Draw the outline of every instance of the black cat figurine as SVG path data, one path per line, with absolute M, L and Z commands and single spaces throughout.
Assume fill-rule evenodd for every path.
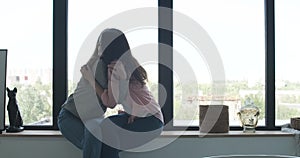
M 6 88 L 8 95 L 7 93 L 9 100 L 8 99 L 7 111 L 8 109 L 9 122 L 10 124 L 6 130 L 6 132 L 10 133 L 15 132 L 20 132 L 24 130 L 22 117 L 21 116 L 18 105 L 16 97 L 17 92 L 17 88 L 16 87 L 12 90 L 11 90 L 8 88 Z

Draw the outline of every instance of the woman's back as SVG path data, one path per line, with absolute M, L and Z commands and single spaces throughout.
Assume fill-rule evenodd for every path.
M 82 76 L 76 87 L 73 94 L 70 95 L 67 100 L 63 105 L 62 107 L 66 109 L 82 119 L 88 119 L 93 118 L 102 117 L 106 110 L 106 107 L 104 107 L 102 102 L 100 98 L 96 95 L 96 93 L 93 88 L 88 82 Z M 106 65 L 102 62 L 104 61 L 100 60 L 95 62 L 94 63 L 91 68 L 95 75 L 95 78 L 98 83 L 102 86 L 107 88 L 107 76 Z

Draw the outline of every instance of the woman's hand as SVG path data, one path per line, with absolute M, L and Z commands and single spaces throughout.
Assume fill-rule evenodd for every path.
M 83 77 L 84 78 L 91 83 L 92 83 L 96 80 L 95 79 L 94 75 L 91 69 L 88 65 L 83 65 L 80 70 L 81 73 Z
M 132 115 L 130 115 L 128 119 L 128 124 L 129 124 L 133 123 L 136 117 Z
M 125 80 L 127 76 L 124 65 L 120 62 L 115 61 L 111 62 L 108 66 L 108 78 L 110 81 L 113 76 L 115 78 L 113 79 L 120 80 Z
M 127 121 L 128 124 L 133 123 L 136 117 L 132 115 L 129 114 L 130 115 L 128 118 L 128 123 Z M 118 114 L 127 114 L 129 113 L 126 113 L 126 112 L 122 110 L 118 110 Z
M 118 110 L 118 114 L 122 114 L 127 113 L 123 110 Z

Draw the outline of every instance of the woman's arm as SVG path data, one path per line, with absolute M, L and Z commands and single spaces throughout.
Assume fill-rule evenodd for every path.
M 113 86 L 115 85 L 119 83 L 115 83 L 112 86 L 111 80 L 108 80 L 108 89 L 105 89 L 101 96 L 101 99 L 103 103 L 106 107 L 113 108 L 117 105 L 117 103 L 115 99 L 116 96 L 118 92 L 115 92 L 113 93 L 112 87 L 116 87 L 115 86 Z
M 92 66 L 97 60 L 98 62 L 99 57 L 100 58 L 97 52 L 97 51 L 96 49 L 86 64 L 90 66 Z
M 129 83 L 128 82 L 126 79 L 126 74 L 124 66 L 121 62 L 113 61 L 112 63 L 108 65 L 108 89 L 106 90 L 104 90 L 104 92 L 101 97 L 103 104 L 105 104 L 107 107 L 114 108 L 117 104 L 122 102 L 122 100 L 124 100 L 126 96 L 127 88 L 123 86 L 129 86 L 125 83 Z
M 80 70 L 82 74 L 82 75 L 89 83 L 94 89 L 96 92 L 97 96 L 101 97 L 105 90 L 105 89 L 100 86 L 100 85 L 96 80 L 92 71 L 90 67 L 86 64 L 87 65 L 83 65 Z
M 122 88 L 121 93 L 120 90 L 120 84 L 124 84 L 126 81 L 126 74 L 123 65 L 115 67 L 115 62 L 111 63 L 113 64 L 108 65 L 108 89 L 104 89 L 95 79 L 93 73 L 88 65 L 86 65 L 82 66 L 81 70 L 80 70 L 83 76 L 90 84 L 94 89 L 96 92 L 97 96 L 101 97 L 102 102 L 105 106 L 110 108 L 114 108 L 120 100 L 124 99 L 125 96 L 121 95 L 126 93 L 122 91 L 126 89 L 127 88 Z

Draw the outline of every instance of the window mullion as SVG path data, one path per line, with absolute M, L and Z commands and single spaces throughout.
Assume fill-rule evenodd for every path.
M 59 113 L 60 107 L 63 103 L 65 100 L 67 96 L 67 62 L 67 4 L 68 0 L 54 0 L 53 3 L 54 3 L 53 8 L 54 6 L 53 23 L 53 127 L 54 129 L 58 129 L 57 124 L 57 117 Z
M 265 65 L 266 63 L 266 78 L 265 82 L 266 88 L 265 87 L 266 93 L 265 93 L 266 121 L 266 125 L 267 129 L 275 129 L 275 77 L 275 29 L 274 0 L 265 0 L 265 30 L 266 60 Z
M 162 107 L 162 111 L 164 115 L 165 124 L 167 124 L 165 128 L 165 129 L 169 129 L 173 128 L 173 74 L 172 70 L 173 64 L 172 50 L 173 42 L 173 14 L 172 16 L 173 1 L 171 0 L 159 0 L 158 6 L 159 8 L 159 18 L 158 16 L 159 22 L 158 20 L 159 28 L 158 32 L 159 34 L 159 70 L 159 84 L 163 86 L 159 88 L 159 102 Z M 165 92 L 161 88 L 163 87 L 166 91 L 167 93 L 166 100 L 164 100 L 161 96 L 160 92 Z

